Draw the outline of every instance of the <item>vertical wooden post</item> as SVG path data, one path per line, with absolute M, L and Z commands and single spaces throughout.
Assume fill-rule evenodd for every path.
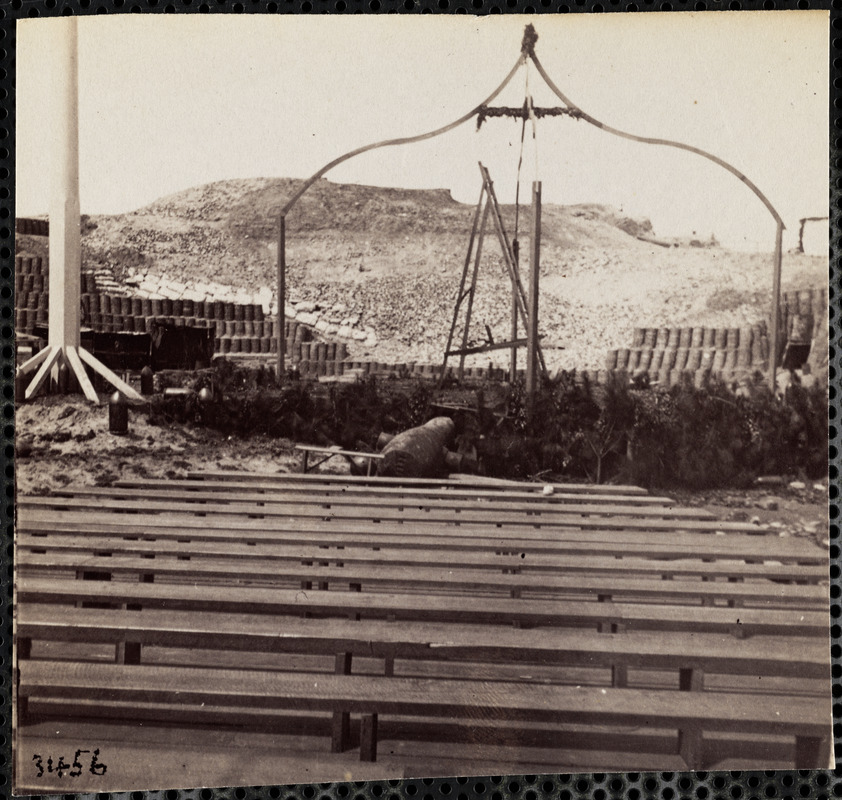
M 331 750 L 335 753 L 344 752 L 348 747 L 350 735 L 350 713 L 345 711 L 334 711 L 332 725 L 332 737 Z M 348 652 L 337 652 L 335 659 L 335 675 L 351 675 L 352 654 Z
M 511 326 L 511 334 L 510 341 L 515 342 L 518 337 L 518 289 L 516 281 L 512 280 L 512 287 Z M 510 361 L 510 383 L 514 383 L 517 378 L 517 346 L 513 344 L 511 348 Z M 516 239 L 513 243 L 513 252 L 516 269 L 519 265 L 519 243 Z
M 527 345 L 526 386 L 528 401 L 531 409 L 537 387 L 538 365 L 537 351 L 538 347 L 538 318 L 541 222 L 541 182 L 536 180 L 533 184 L 532 211 L 532 230 L 530 240 L 530 276 L 528 302 L 527 327 Z
M 779 351 L 778 345 L 780 305 L 780 291 L 782 264 L 782 242 L 783 222 L 778 220 L 776 232 L 771 317 L 770 321 L 771 327 L 770 338 L 769 371 L 770 388 L 774 393 L 776 390 L 776 381 L 777 363 Z
M 282 213 L 279 218 L 278 252 L 277 265 L 278 307 L 277 318 L 278 326 L 277 339 L 277 373 L 278 383 L 282 382 L 285 369 L 285 345 L 286 331 L 285 308 L 286 280 L 285 235 L 285 217 Z
M 49 235 L 50 268 L 49 273 L 49 327 L 48 344 L 53 348 L 79 347 L 81 253 L 78 138 L 78 75 L 77 20 L 71 16 L 56 27 L 54 59 L 57 66 L 52 76 L 54 91 L 54 135 L 53 144 L 54 162 L 51 191 Z M 54 368 L 54 374 L 60 365 L 57 361 Z

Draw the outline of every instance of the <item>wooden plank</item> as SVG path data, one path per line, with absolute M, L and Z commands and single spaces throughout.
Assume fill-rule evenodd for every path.
M 355 456 L 378 460 L 384 458 L 383 454 L 377 453 L 345 450 L 339 448 L 302 445 L 296 444 L 295 449 L 300 451 L 317 453 L 331 455 Z
M 113 535 L 113 525 L 107 532 L 91 531 L 85 536 L 75 536 L 73 532 L 52 531 L 48 536 L 18 531 L 15 544 L 19 559 L 26 559 L 26 551 L 57 553 L 65 552 L 91 555 L 118 553 L 128 555 L 237 560 L 246 575 L 254 562 L 272 564 L 290 562 L 298 564 L 303 560 L 319 560 L 358 566 L 369 565 L 390 569 L 408 567 L 418 570 L 438 567 L 443 568 L 485 570 L 497 572 L 516 570 L 539 580 L 556 571 L 563 573 L 597 573 L 602 575 L 641 576 L 702 577 L 711 579 L 800 581 L 814 584 L 828 581 L 825 565 L 814 566 L 771 564 L 747 564 L 741 561 L 703 561 L 696 559 L 605 558 L 572 553 L 561 556 L 545 555 L 539 560 L 495 553 L 440 550 L 433 551 L 345 546 L 340 548 L 285 544 L 248 543 L 232 538 L 221 542 L 201 540 L 182 541 L 181 533 L 171 531 L 163 538 L 157 535 L 149 541 L 137 538 L 127 539 Z
M 619 495 L 590 494 L 579 492 L 554 491 L 550 496 L 538 491 L 502 491 L 485 488 L 464 489 L 453 487 L 435 487 L 425 488 L 375 485 L 371 486 L 332 481 L 324 484 L 306 483 L 307 495 L 319 497 L 331 497 L 337 494 L 367 498 L 371 497 L 430 498 L 456 499 L 461 498 L 494 502 L 509 501 L 563 504 L 567 501 L 579 503 L 605 503 L 609 497 L 612 503 L 648 506 L 675 505 L 675 501 L 668 497 L 635 494 Z M 299 492 L 305 491 L 305 487 L 292 481 L 288 485 L 278 481 L 214 480 L 183 479 L 179 480 L 127 478 L 116 481 L 113 486 L 124 488 L 162 488 L 192 490 L 260 493 L 269 492 L 288 492 L 290 486 L 296 487 Z
M 670 506 L 627 506 L 621 503 L 584 504 L 560 503 L 551 498 L 527 503 L 518 503 L 501 500 L 492 505 L 485 499 L 465 497 L 408 498 L 396 497 L 354 496 L 341 492 L 321 497 L 309 491 L 287 491 L 270 494 L 239 491 L 231 495 L 237 504 L 255 503 L 261 506 L 290 505 L 315 505 L 321 508 L 364 508 L 370 513 L 376 513 L 383 509 L 413 510 L 454 510 L 458 515 L 491 514 L 511 512 L 551 519 L 558 515 L 564 520 L 574 516 L 616 515 L 660 519 L 716 520 L 715 515 L 704 510 Z M 178 486 L 170 485 L 150 488 L 106 487 L 65 487 L 54 490 L 51 496 L 62 498 L 104 498 L 108 499 L 179 502 L 228 502 L 228 497 L 216 491 L 185 490 Z M 725 528 L 732 530 L 763 532 L 757 525 L 726 523 Z
M 541 664 L 602 669 L 618 664 L 635 668 L 659 670 L 697 669 L 712 674 L 829 679 L 830 669 L 826 645 L 820 637 L 757 637 L 736 642 L 730 635 L 652 631 L 598 636 L 585 632 L 544 630 L 539 637 L 534 632 L 500 625 L 493 628 L 456 623 L 440 624 L 417 622 L 397 624 L 365 620 L 285 618 L 280 636 L 277 618 L 229 614 L 202 615 L 189 612 L 67 608 L 58 616 L 54 607 L 26 603 L 19 607 L 17 637 L 52 641 L 115 645 L 125 640 L 164 647 L 233 650 L 240 652 L 260 652 L 331 655 L 343 651 L 359 657 Z
M 527 346 L 527 339 L 516 339 L 518 340 L 504 342 L 492 343 L 474 347 L 465 347 L 454 350 L 449 350 L 445 353 L 448 356 L 477 354 L 515 347 Z
M 598 529 L 623 529 L 713 532 L 734 532 L 764 534 L 764 529 L 740 523 L 684 518 L 659 519 L 653 518 L 636 518 L 632 509 L 628 514 L 585 511 L 577 513 L 575 509 L 536 513 L 528 510 L 506 511 L 492 507 L 474 509 L 460 513 L 436 509 L 427 510 L 407 506 L 403 510 L 391 508 L 373 508 L 361 505 L 338 505 L 295 502 L 288 504 L 263 499 L 254 503 L 232 502 L 226 503 L 217 496 L 200 505 L 196 498 L 191 502 L 173 500 L 133 499 L 93 495 L 89 497 L 27 496 L 18 498 L 18 507 L 39 507 L 65 510 L 116 511 L 123 513 L 134 512 L 148 514 L 174 513 L 276 517 L 313 517 L 323 520 L 383 521 L 461 525 L 484 524 L 542 527 L 568 527 Z
M 827 636 L 828 621 L 826 612 L 808 610 L 731 608 L 658 604 L 490 598 L 420 594 L 341 592 L 246 587 L 238 586 L 235 591 L 210 593 L 205 586 L 21 578 L 16 584 L 17 602 L 72 604 L 80 602 L 110 602 L 176 610 L 216 611 L 229 613 L 358 615 L 362 617 L 501 624 L 505 622 L 533 625 L 588 627 L 620 625 L 629 630 L 679 630 L 687 632 L 729 632 L 741 637 L 754 635 Z
M 281 709 L 453 717 L 466 715 L 476 719 L 497 719 L 576 724 L 651 725 L 653 718 L 663 727 L 703 726 L 705 730 L 756 733 L 759 728 L 768 733 L 824 737 L 831 733 L 830 700 L 779 696 L 758 704 L 756 695 L 731 693 L 661 692 L 646 690 L 581 687 L 516 685 L 482 681 L 469 682 L 426 679 L 322 674 L 311 676 L 258 671 L 130 666 L 107 664 L 25 661 L 19 664 L 21 694 L 66 699 L 96 696 L 101 700 L 196 705 L 203 703 Z
M 768 582 L 722 583 L 695 581 L 674 581 L 574 576 L 543 575 L 537 582 L 534 574 L 500 574 L 474 570 L 397 567 L 385 574 L 381 566 L 362 566 L 350 564 L 341 567 L 322 565 L 317 561 L 306 564 L 251 563 L 246 573 L 242 561 L 214 559 L 205 561 L 158 558 L 139 558 L 114 554 L 105 561 L 102 557 L 65 554 L 42 555 L 22 552 L 15 563 L 19 574 L 30 574 L 30 570 L 62 570 L 72 572 L 103 570 L 112 575 L 151 575 L 190 582 L 196 579 L 286 581 L 303 580 L 347 588 L 351 582 L 367 590 L 379 590 L 385 585 L 399 585 L 403 588 L 422 588 L 432 593 L 442 589 L 448 592 L 501 591 L 517 597 L 534 590 L 544 594 L 568 594 L 629 599 L 746 602 L 752 606 L 771 607 L 788 606 L 828 608 L 828 593 L 825 587 L 788 585 Z
M 525 561 L 529 553 L 576 553 L 616 557 L 737 559 L 761 562 L 765 560 L 827 565 L 827 552 L 808 541 L 767 537 L 763 541 L 763 547 L 758 547 L 756 538 L 744 536 L 698 536 L 674 533 L 669 536 L 643 530 L 594 532 L 576 530 L 559 532 L 548 528 L 533 530 L 526 528 L 499 529 L 489 526 L 402 526 L 398 524 L 369 524 L 340 521 L 285 518 L 228 520 L 220 517 L 162 513 L 148 516 L 134 514 L 32 509 L 18 503 L 18 529 L 22 532 L 50 534 L 86 533 L 92 535 L 127 535 L 192 540 L 219 541 L 336 546 L 363 546 L 414 549 L 434 548 L 516 553 Z
M 627 494 L 646 495 L 648 491 L 638 486 L 622 484 L 535 483 L 523 482 L 511 480 L 471 477 L 433 479 L 423 478 L 408 478 L 369 476 L 332 475 L 323 473 L 316 475 L 305 475 L 298 473 L 229 471 L 223 470 L 206 470 L 204 471 L 187 471 L 187 478 L 198 480 L 275 481 L 281 483 L 343 483 L 376 486 L 482 488 L 499 487 L 501 491 L 507 489 L 541 492 L 545 486 L 550 485 L 557 491 L 593 494 Z

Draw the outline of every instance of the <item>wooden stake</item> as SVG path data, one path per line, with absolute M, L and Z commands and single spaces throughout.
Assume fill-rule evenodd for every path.
M 512 281 L 511 329 L 511 334 L 510 338 L 512 342 L 516 342 L 518 338 L 518 319 L 517 286 L 515 281 Z M 511 349 L 510 364 L 510 383 L 515 383 L 517 376 L 517 346 L 513 345 Z M 513 249 L 515 264 L 519 266 L 519 247 Z
M 773 280 L 772 303 L 770 323 L 771 327 L 770 338 L 769 373 L 770 387 L 772 391 L 776 392 L 776 376 L 779 353 L 778 339 L 779 335 L 780 291 L 782 264 L 782 241 L 783 223 L 778 220 L 776 232 Z
M 541 220 L 541 182 L 536 180 L 533 184 L 532 211 L 532 230 L 530 240 L 530 276 L 527 321 L 527 352 L 526 375 L 526 388 L 529 404 L 532 405 L 537 387 L 538 365 L 538 320 Z
M 285 302 L 286 275 L 285 242 L 285 217 L 282 213 L 279 218 L 278 252 L 277 263 L 278 308 L 277 317 L 278 326 L 277 339 L 277 376 L 279 383 L 282 382 L 285 369 L 285 339 L 286 335 Z
M 475 294 L 477 278 L 481 258 L 483 242 L 490 208 L 487 201 L 483 210 L 482 219 L 476 244 L 476 248 L 473 272 L 471 278 L 471 283 L 469 291 L 465 322 L 463 330 L 462 345 L 462 353 L 460 357 L 458 376 L 460 383 L 463 379 L 464 375 L 465 351 L 468 346 L 469 328 L 472 314 L 473 302 Z
M 464 263 L 449 333 L 441 368 L 439 387 L 443 384 L 446 373 L 447 361 L 451 351 L 454 334 L 457 326 L 461 305 L 466 295 L 465 286 L 473 252 L 486 189 L 485 182 L 483 184 L 473 220 L 468 249 Z

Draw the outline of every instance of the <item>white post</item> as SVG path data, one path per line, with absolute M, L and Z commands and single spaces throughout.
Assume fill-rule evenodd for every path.
M 78 59 L 77 18 L 70 17 L 52 20 L 53 32 L 52 116 L 53 136 L 50 142 L 52 176 L 49 229 L 49 324 L 48 347 L 18 368 L 18 374 L 25 375 L 38 368 L 25 393 L 26 400 L 35 396 L 50 374 L 56 377 L 60 366 L 65 363 L 90 401 L 98 403 L 99 399 L 84 369 L 85 363 L 101 375 L 132 401 L 143 402 L 143 398 L 131 387 L 80 346 L 81 253 L 78 142 Z
M 54 135 L 52 145 L 53 167 L 49 227 L 49 346 L 61 348 L 79 346 L 80 310 L 80 282 L 81 260 L 78 138 L 78 72 L 77 21 L 75 17 L 69 17 L 56 26 L 54 58 L 57 69 L 53 74 L 54 101 L 53 106 Z

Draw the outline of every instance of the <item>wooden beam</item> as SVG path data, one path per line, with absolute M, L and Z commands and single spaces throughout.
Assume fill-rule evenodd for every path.
M 465 324 L 463 329 L 462 346 L 460 353 L 460 358 L 458 374 L 459 381 L 463 381 L 465 357 L 467 353 L 467 346 L 477 279 L 482 253 L 482 249 L 490 208 L 490 204 L 486 202 L 482 214 L 482 219 L 476 244 L 476 249 L 466 312 Z M 445 376 L 443 371 L 442 381 Z
M 486 190 L 485 184 L 483 183 L 473 219 L 471 231 L 469 238 L 469 246 L 465 258 L 450 328 L 441 369 L 440 384 L 444 379 L 446 372 L 446 367 L 458 320 L 461 304 L 470 291 L 465 289 L 468 271 L 473 254 L 475 241 Z
M 65 349 L 65 354 L 69 365 L 71 369 L 75 374 L 84 394 L 89 400 L 95 404 L 99 405 L 99 397 L 89 379 L 75 347 L 69 346 Z
M 529 406 L 532 406 L 537 387 L 538 361 L 538 348 L 539 344 L 538 329 L 541 218 L 541 182 L 536 180 L 533 184 L 532 209 L 532 229 L 530 239 L 530 275 L 527 320 L 527 352 L 526 375 L 526 388 Z
M 528 343 L 526 338 L 505 342 L 492 343 L 474 347 L 449 351 L 446 355 L 467 355 L 488 352 L 496 350 L 525 346 Z
M 43 383 L 52 368 L 60 358 L 62 354 L 61 348 L 51 346 L 42 351 L 47 353 L 40 368 L 26 390 L 25 395 L 25 399 L 29 400 L 35 395 Z
M 282 213 L 279 218 L 278 250 L 277 265 L 277 287 L 278 301 L 277 321 L 278 325 L 277 338 L 277 378 L 281 383 L 285 370 L 285 343 L 286 329 L 285 308 L 286 282 L 286 259 L 285 255 L 286 237 L 285 215 Z
M 125 394 L 128 399 L 142 403 L 146 402 L 143 397 L 91 354 L 83 348 L 79 346 L 78 353 L 81 359 L 116 388 Z
M 34 355 L 17 368 L 17 374 L 22 375 L 33 370 L 37 366 L 46 358 L 50 355 L 51 349 L 52 348 L 46 347 Z
M 769 381 L 772 392 L 776 392 L 776 376 L 779 353 L 778 340 L 779 336 L 780 302 L 780 294 L 782 259 L 782 241 L 783 223 L 779 221 L 776 229 L 775 252 L 774 256 L 772 302 L 770 323 L 771 327 L 771 335 L 769 365 Z

